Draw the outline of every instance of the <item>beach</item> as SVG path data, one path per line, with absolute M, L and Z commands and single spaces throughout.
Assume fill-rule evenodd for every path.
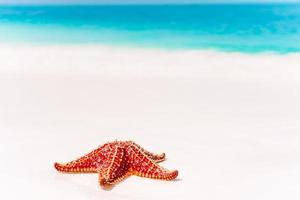
M 90 45 L 0 44 L 0 156 L 2 160 L 0 167 L 0 176 L 1 196 L 5 199 L 134 199 L 160 199 L 253 200 L 280 199 L 298 200 L 300 196 L 300 133 L 300 53 L 281 54 L 271 53 L 248 54 L 207 50 L 171 50 Z M 131 176 L 108 192 L 99 187 L 97 174 L 64 174 L 57 172 L 53 166 L 54 162 L 66 162 L 79 157 L 105 143 L 116 140 L 132 140 L 149 150 L 159 153 L 166 152 L 167 160 L 160 165 L 170 170 L 179 169 L 179 177 L 174 181 L 166 182 Z

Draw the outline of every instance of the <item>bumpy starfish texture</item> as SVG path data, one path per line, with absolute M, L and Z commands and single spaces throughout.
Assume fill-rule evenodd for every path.
M 101 187 L 108 188 L 123 180 L 130 175 L 134 175 L 142 177 L 164 180 L 174 180 L 178 175 L 178 170 L 170 171 L 156 164 L 165 160 L 165 154 L 155 154 L 148 151 L 132 141 L 113 141 L 115 142 L 110 142 L 103 145 L 82 157 L 78 159 L 65 164 L 55 163 L 54 166 L 58 171 L 68 173 L 99 173 L 99 183 Z

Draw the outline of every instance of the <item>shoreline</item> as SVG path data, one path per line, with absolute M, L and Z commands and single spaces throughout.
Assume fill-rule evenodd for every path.
M 166 47 L 157 45 L 157 46 L 135 44 L 125 43 L 116 44 L 88 42 L 58 42 L 50 43 L 52 42 L 42 42 L 22 41 L 14 42 L 10 41 L 8 42 L 0 41 L 0 47 L 8 47 L 6 48 L 15 47 L 50 47 L 55 48 L 61 47 L 65 48 L 69 47 L 82 48 L 108 49 L 131 50 L 150 51 L 167 52 L 188 52 L 209 53 L 232 54 L 243 55 L 256 56 L 269 55 L 278 56 L 299 55 L 300 51 L 278 51 L 274 50 L 274 51 L 269 50 L 251 51 L 245 51 L 247 50 L 242 51 L 225 49 L 214 47 L 209 48 L 203 47 L 204 48 L 198 47 L 193 48 L 191 47 Z

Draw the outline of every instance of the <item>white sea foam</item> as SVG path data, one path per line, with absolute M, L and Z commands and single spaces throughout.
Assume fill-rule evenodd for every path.
M 299 81 L 300 73 L 300 54 L 286 54 L 282 55 L 273 53 L 253 54 L 229 53 L 224 52 L 193 50 L 165 50 L 134 48 L 125 48 L 98 46 L 79 45 L 53 46 L 33 46 L 19 45 L 9 46 L 1 45 L 0 50 L 1 60 L 0 73 L 35 74 L 43 74 L 72 75 L 79 74 L 124 77 L 173 77 L 209 79 L 213 78 L 236 79 L 249 79 L 287 81 Z

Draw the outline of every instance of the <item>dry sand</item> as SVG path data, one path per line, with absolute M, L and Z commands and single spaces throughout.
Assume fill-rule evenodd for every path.
M 143 200 L 151 199 L 260 200 L 299 200 L 300 194 L 300 54 L 278 55 L 270 54 L 248 55 L 199 51 L 177 51 L 130 49 L 94 46 L 29 46 L 23 45 L 9 46 L 1 45 L 0 50 L 0 177 L 1 199 L 104 199 Z M 56 161 L 69 161 L 88 152 L 99 145 L 115 139 L 133 140 L 146 148 L 155 152 L 166 152 L 167 160 L 162 165 L 167 168 L 180 170 L 178 180 L 170 182 L 131 177 L 118 185 L 110 191 L 104 191 L 97 185 L 97 174 L 70 175 L 57 173 L 52 165 Z

